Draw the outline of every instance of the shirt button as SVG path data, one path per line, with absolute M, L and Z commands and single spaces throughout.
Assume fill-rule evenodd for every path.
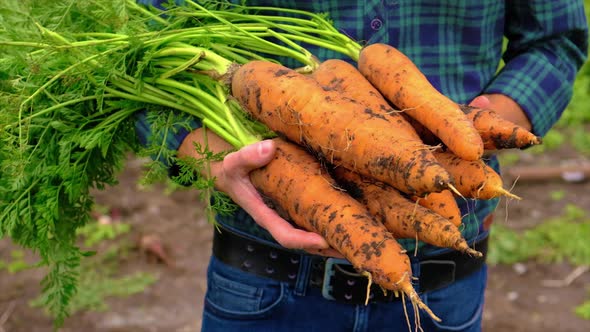
M 383 25 L 383 24 L 382 20 L 378 18 L 374 18 L 370 23 L 371 28 L 376 31 L 380 29 Z

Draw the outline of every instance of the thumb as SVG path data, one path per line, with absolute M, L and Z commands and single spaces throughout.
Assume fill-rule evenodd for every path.
M 491 103 L 491 102 L 488 97 L 484 95 L 481 95 L 473 99 L 469 105 L 475 107 L 483 109 L 488 108 L 490 107 Z
M 264 141 L 257 142 L 244 147 L 237 151 L 227 155 L 224 160 L 224 167 L 226 171 L 233 172 L 244 175 L 255 169 L 259 168 L 269 163 L 274 156 L 276 150 L 276 146 L 273 140 L 262 140 Z

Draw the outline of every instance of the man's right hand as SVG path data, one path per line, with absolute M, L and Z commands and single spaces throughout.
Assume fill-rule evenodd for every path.
M 272 140 L 266 140 L 244 147 L 237 151 L 228 154 L 223 161 L 211 163 L 211 174 L 216 180 L 216 189 L 225 193 L 251 216 L 257 224 L 267 230 L 279 244 L 286 248 L 293 249 L 302 249 L 314 254 L 333 256 L 340 256 L 337 251 L 331 249 L 324 238 L 315 233 L 296 228 L 290 223 L 281 217 L 272 209 L 268 207 L 250 181 L 249 174 L 252 170 L 262 167 L 272 160 L 276 150 L 276 146 Z M 179 150 L 179 156 L 187 155 L 199 158 L 194 149 L 194 141 L 203 144 L 203 129 L 197 129 L 188 135 L 183 142 Z M 218 152 L 230 150 L 232 146 L 208 130 L 207 135 L 207 145 L 212 152 Z

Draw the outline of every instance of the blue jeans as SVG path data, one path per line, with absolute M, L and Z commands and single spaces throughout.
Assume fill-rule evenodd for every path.
M 203 332 L 221 331 L 225 332 L 238 331 L 243 332 L 288 331 L 322 332 L 345 331 L 414 331 L 414 312 L 407 302 L 405 310 L 401 300 L 387 303 L 372 303 L 366 306 L 341 303 L 325 299 L 318 288 L 307 287 L 301 275 L 295 286 L 247 273 L 222 263 L 213 257 L 208 268 L 208 286 L 205 299 L 202 328 Z M 424 313 L 420 312 L 420 324 L 425 332 L 436 331 L 481 331 L 481 327 L 485 286 L 487 278 L 487 265 L 482 269 L 441 289 L 421 295 L 422 300 L 443 320 L 439 323 L 435 322 Z M 413 270 L 414 275 L 419 276 L 419 271 Z M 413 264 L 413 269 L 419 268 Z M 410 329 L 408 321 L 412 324 Z

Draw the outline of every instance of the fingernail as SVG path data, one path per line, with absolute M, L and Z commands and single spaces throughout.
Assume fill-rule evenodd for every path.
M 326 249 L 330 247 L 330 246 L 326 240 L 322 238 L 318 243 L 318 248 L 322 249 Z
M 479 102 L 484 104 L 485 105 L 489 104 L 490 102 L 489 98 L 487 96 L 483 95 L 480 96 L 476 98 L 479 98 Z
M 263 140 L 265 141 L 261 141 L 258 145 L 258 152 L 260 156 L 265 156 L 271 151 L 272 147 L 272 142 L 268 140 Z

